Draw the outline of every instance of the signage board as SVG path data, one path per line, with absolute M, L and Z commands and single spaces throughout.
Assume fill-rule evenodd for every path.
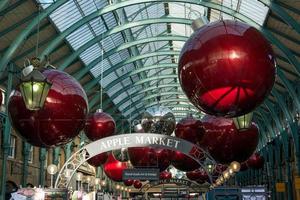
M 276 191 L 279 192 L 285 192 L 285 183 L 281 182 L 277 182 L 279 183 L 276 183 Z
M 144 169 L 140 168 L 142 169 L 124 169 L 123 172 L 123 180 L 133 179 L 134 180 L 159 180 L 159 170 L 158 168 L 154 168 Z

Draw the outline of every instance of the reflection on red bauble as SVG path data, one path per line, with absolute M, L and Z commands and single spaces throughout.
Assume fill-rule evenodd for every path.
M 204 182 L 209 180 L 209 177 L 205 170 L 201 169 L 196 169 L 198 170 L 191 171 L 186 173 L 187 178 L 191 179 L 189 180 L 198 181 L 202 181 L 200 182 L 204 181 Z
M 108 157 L 108 153 L 103 153 L 99 154 L 91 158 L 87 161 L 88 163 L 89 164 L 95 167 L 98 167 L 102 165 L 106 162 Z
M 232 119 L 212 116 L 207 114 L 202 120 L 203 125 L 205 130 L 206 130 L 204 135 L 203 142 L 201 145 L 204 149 L 206 148 L 212 157 L 218 162 L 225 164 L 235 161 L 242 162 L 248 159 L 256 149 L 258 143 L 259 135 L 258 127 L 254 123 L 246 130 L 238 131 L 234 124 Z
M 137 180 L 134 180 L 134 184 L 133 182 L 134 188 L 139 189 L 143 186 L 142 185 L 141 181 Z
M 247 160 L 246 164 L 247 162 L 247 166 L 253 169 L 259 169 L 263 168 L 264 164 L 264 157 L 260 156 L 259 153 L 255 153 Z
M 86 121 L 86 125 L 84 130 L 86 135 L 90 140 L 94 141 L 102 138 L 111 136 L 114 134 L 116 125 L 112 117 L 109 115 L 101 111 L 91 114 L 89 114 Z
M 134 180 L 130 179 L 126 180 L 124 182 L 125 187 L 126 186 L 132 186 L 134 182 Z
M 172 174 L 171 173 L 167 171 L 164 171 L 160 173 L 159 179 L 166 180 L 171 179 L 172 178 Z
M 178 151 L 174 151 L 173 153 L 172 160 L 172 164 L 176 169 L 187 172 L 188 171 L 192 171 L 198 169 L 200 166 L 200 164 L 196 161 L 188 156 Z
M 8 108 L 10 120 L 15 130 L 29 143 L 35 146 L 44 147 L 52 147 L 65 144 L 72 140 L 84 127 L 86 115 L 88 111 L 88 105 L 86 93 L 78 82 L 71 76 L 64 72 L 57 70 L 49 70 L 47 69 L 42 72 L 52 84 L 51 88 L 45 101 L 44 107 L 37 111 L 32 111 L 27 109 L 23 101 L 20 91 L 15 90 L 10 97 L 8 105 Z
M 201 121 L 196 119 L 192 116 L 191 115 L 187 117 L 182 119 L 178 122 L 176 126 L 175 133 L 176 137 L 189 141 L 195 144 L 196 144 L 200 143 L 203 137 L 204 133 L 205 130 L 203 129 Z
M 171 161 L 172 153 L 170 150 L 164 149 L 159 149 L 148 147 L 135 147 L 131 148 L 128 148 L 128 152 L 130 159 L 132 165 L 136 168 L 146 167 L 151 168 L 159 168 L 160 171 L 164 171 L 169 166 Z
M 104 171 L 107 176 L 114 181 L 120 182 L 121 180 L 122 182 L 122 176 L 123 170 L 128 168 L 128 166 L 127 162 L 121 162 L 115 159 L 112 153 L 110 153 L 106 162 L 104 165 Z
M 275 80 L 275 60 L 273 50 L 268 42 L 259 31 L 241 22 L 228 20 L 211 23 L 200 28 L 189 38 L 182 49 L 179 61 L 179 79 L 183 90 L 191 102 L 198 108 L 206 113 L 219 116 L 233 117 L 242 115 L 250 112 L 262 103 L 271 90 Z

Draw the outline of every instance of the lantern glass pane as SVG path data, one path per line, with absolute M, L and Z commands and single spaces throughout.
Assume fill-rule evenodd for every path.
M 30 81 L 26 82 L 23 82 L 20 86 L 21 93 L 25 104 L 27 109 L 32 110 L 38 110 L 43 107 L 45 100 L 48 94 L 49 88 L 50 90 L 51 85 L 46 82 L 39 82 Z
M 233 118 L 233 121 L 235 125 L 238 130 L 248 129 L 250 127 L 252 120 L 253 113 L 251 113 L 253 112 L 249 113 L 245 115 L 240 116 L 235 118 Z

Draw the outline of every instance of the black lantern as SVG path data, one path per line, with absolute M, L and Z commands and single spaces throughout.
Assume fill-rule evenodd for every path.
M 21 76 L 21 82 L 19 87 L 25 104 L 27 109 L 32 110 L 38 110 L 42 108 L 52 84 L 48 81 L 46 77 L 40 72 L 38 68 L 39 66 L 39 59 L 35 58 L 31 60 L 32 66 L 31 65 L 25 68 L 29 68 L 33 66 L 32 72 L 28 73 L 23 73 Z
M 247 130 L 251 125 L 253 113 L 251 111 L 250 113 L 237 117 L 233 118 L 233 121 L 237 129 L 241 131 L 243 130 Z

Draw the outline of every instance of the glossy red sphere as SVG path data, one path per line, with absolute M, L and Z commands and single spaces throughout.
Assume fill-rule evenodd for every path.
M 145 167 L 150 168 L 159 168 L 160 171 L 163 171 L 167 169 L 167 168 L 170 164 L 171 163 L 172 151 L 165 149 L 159 149 L 148 147 L 135 147 L 133 148 L 128 148 L 128 152 L 131 163 L 135 168 L 141 168 Z
M 86 115 L 88 112 L 88 105 L 86 93 L 78 82 L 71 76 L 64 72 L 57 70 L 46 70 L 42 72 L 52 84 L 51 88 L 45 101 L 44 107 L 37 111 L 28 110 L 25 105 L 20 92 L 16 90 L 12 93 L 9 99 L 8 108 L 10 120 L 15 130 L 29 143 L 35 146 L 44 147 L 52 147 L 65 144 L 72 140 L 84 127 Z
M 191 142 L 195 144 L 199 144 L 201 141 L 203 137 L 205 130 L 203 129 L 201 121 L 191 116 L 188 116 L 188 117 L 181 119 L 177 124 L 175 130 L 175 135 L 180 138 Z
M 138 180 L 134 180 L 134 184 L 133 182 L 134 188 L 139 189 L 142 187 L 142 182 Z
M 95 167 L 98 167 L 102 165 L 106 162 L 108 157 L 108 153 L 101 153 L 103 154 L 99 154 L 91 158 L 87 161 L 88 163 L 89 164 Z
M 230 117 L 239 116 L 250 112 L 262 103 L 271 90 L 275 80 L 275 58 L 271 46 L 261 33 L 253 27 L 238 21 L 232 21 L 226 20 L 208 24 L 198 29 L 188 40 L 183 47 L 179 60 L 179 79 L 183 90 L 191 102 L 198 108 L 204 112 L 213 115 Z
M 163 171 L 162 173 L 161 171 L 159 178 L 162 180 L 167 180 L 172 178 L 172 174 L 171 173 L 167 171 Z
M 132 179 L 127 179 L 129 180 L 125 180 L 124 183 L 125 186 L 132 186 L 134 182 L 134 180 Z
M 110 153 L 106 162 L 103 168 L 106 175 L 111 179 L 118 182 L 122 181 L 122 176 L 123 170 L 128 168 L 128 166 L 127 162 L 121 162 L 115 159 L 113 155 Z
M 199 169 L 192 171 L 186 173 L 187 178 L 191 179 L 189 180 L 198 181 L 202 181 L 200 182 L 204 181 L 204 182 L 209 180 L 209 177 L 205 170 L 204 170 L 200 168 L 201 169 Z
M 172 160 L 172 165 L 177 169 L 185 172 L 190 171 L 192 171 L 197 169 L 201 166 L 200 165 L 198 162 L 184 154 L 178 151 L 174 151 L 173 153 Z
M 114 134 L 116 126 L 114 121 L 112 117 L 109 115 L 103 112 L 98 112 L 90 114 L 89 114 L 87 118 L 85 128 L 84 130 L 86 135 L 90 140 L 94 141 L 102 138 L 111 136 Z
M 259 169 L 263 168 L 264 164 L 264 159 L 263 157 L 258 154 L 260 153 L 254 153 L 247 161 L 246 163 L 249 168 L 255 169 Z
M 259 135 L 258 127 L 254 123 L 246 130 L 242 131 L 238 131 L 234 124 L 232 119 L 207 115 L 202 119 L 202 123 L 206 131 L 204 135 L 203 142 L 201 146 L 208 151 L 213 158 L 218 162 L 225 164 L 235 161 L 242 162 L 246 160 L 252 155 L 256 148 L 258 143 Z

